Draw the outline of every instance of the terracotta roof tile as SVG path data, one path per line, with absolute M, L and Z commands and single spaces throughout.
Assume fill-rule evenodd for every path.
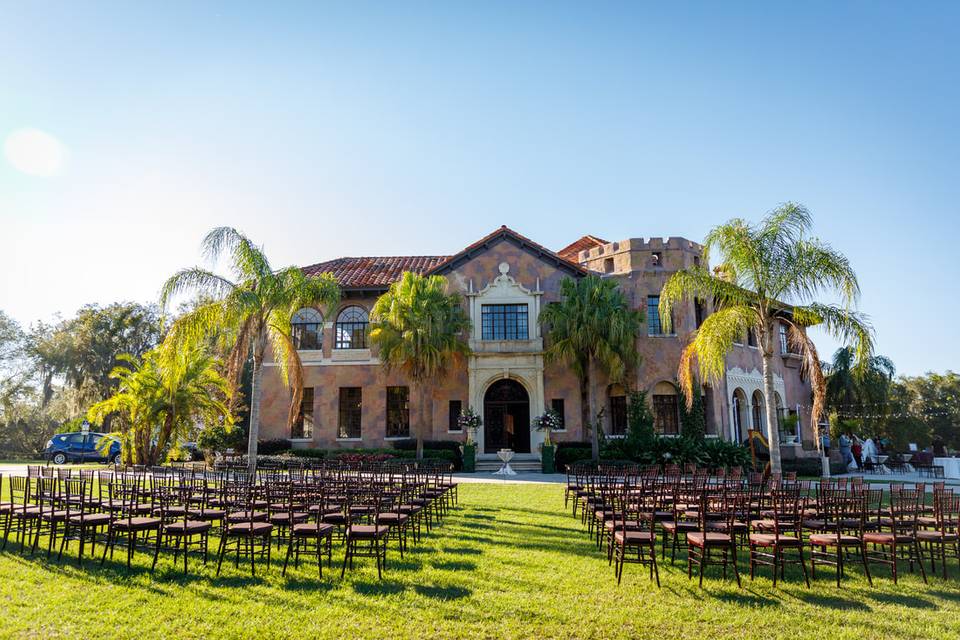
M 586 250 L 594 247 L 603 245 L 608 243 L 608 241 L 591 235 L 585 235 L 577 240 L 556 252 L 560 257 L 574 262 L 578 262 L 578 258 L 580 251 Z
M 425 273 L 446 260 L 449 256 L 392 256 L 388 257 L 342 257 L 302 268 L 306 275 L 318 275 L 325 272 L 331 272 L 342 288 L 348 289 L 361 288 L 386 288 L 406 271 Z

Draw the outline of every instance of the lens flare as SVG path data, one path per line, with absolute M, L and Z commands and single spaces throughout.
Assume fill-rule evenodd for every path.
M 4 154 L 7 160 L 14 168 L 28 175 L 49 177 L 58 174 L 63 165 L 66 153 L 64 147 L 58 139 L 50 134 L 37 129 L 21 129 L 13 132 L 7 137 L 4 143 Z

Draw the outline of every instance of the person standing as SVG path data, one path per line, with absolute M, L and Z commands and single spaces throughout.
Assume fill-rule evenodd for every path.
M 853 437 L 853 442 L 851 446 L 851 452 L 853 459 L 857 466 L 858 470 L 862 470 L 862 443 L 859 437 L 855 435 Z
M 830 441 L 829 431 L 824 430 L 821 436 L 821 445 L 823 452 L 823 456 L 829 457 Z
M 838 442 L 839 449 L 842 461 L 845 467 L 848 467 L 852 459 L 851 450 L 851 438 L 845 433 L 840 435 Z

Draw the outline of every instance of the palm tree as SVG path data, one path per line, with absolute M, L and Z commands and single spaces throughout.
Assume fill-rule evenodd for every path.
M 704 265 L 712 252 L 718 252 L 720 260 L 713 274 L 701 266 L 675 272 L 661 290 L 660 313 L 665 325 L 669 325 L 673 306 L 687 299 L 714 300 L 715 310 L 693 334 L 681 358 L 679 378 L 688 399 L 692 397 L 693 367 L 698 364 L 702 377 L 718 382 L 724 374 L 726 356 L 748 331 L 754 331 L 761 354 L 766 417 L 772 472 L 780 472 L 779 434 L 773 383 L 772 359 L 779 340 L 779 323 L 785 323 L 789 348 L 798 350 L 813 388 L 812 422 L 817 430 L 825 399 L 824 378 L 816 348 L 805 329 L 819 325 L 829 334 L 851 344 L 858 368 L 870 360 L 873 343 L 872 330 L 865 318 L 853 310 L 860 293 L 857 278 L 847 259 L 828 245 L 808 235 L 812 225 L 808 211 L 801 205 L 787 203 L 771 211 L 759 224 L 753 225 L 741 219 L 734 219 L 711 230 L 704 242 Z M 823 292 L 839 293 L 840 304 L 821 303 L 815 299 Z
M 884 413 L 896 371 L 893 363 L 888 357 L 877 355 L 869 358 L 860 369 L 855 367 L 855 355 L 851 347 L 842 347 L 835 352 L 832 361 L 828 364 L 823 365 L 825 373 L 825 406 L 836 413 L 839 419 L 857 418 L 864 413 L 871 414 Z
M 442 276 L 424 276 L 406 271 L 375 303 L 370 318 L 371 326 L 370 339 L 378 348 L 378 356 L 386 372 L 398 369 L 413 383 L 420 397 L 421 416 L 416 435 L 416 456 L 422 460 L 424 435 L 432 429 L 432 413 L 428 404 L 432 384 L 443 377 L 450 367 L 463 356 L 469 354 L 469 347 L 464 337 L 470 330 L 471 322 L 463 308 L 460 294 L 447 293 L 447 279 Z
M 591 431 L 593 460 L 599 460 L 599 424 L 592 426 L 593 406 L 592 383 L 598 370 L 602 371 L 612 383 L 625 381 L 628 371 L 638 363 L 636 340 L 642 326 L 642 313 L 632 309 L 615 281 L 594 275 L 578 279 L 564 279 L 560 286 L 560 301 L 548 305 L 540 314 L 540 322 L 547 329 L 548 345 L 545 351 L 546 362 L 564 362 L 572 368 L 579 381 L 581 405 L 581 421 L 583 428 Z
M 137 464 L 155 465 L 161 453 L 177 438 L 186 435 L 196 423 L 224 422 L 232 424 L 232 415 L 227 402 L 232 387 L 218 371 L 219 362 L 209 354 L 203 345 L 194 345 L 184 348 L 169 341 L 148 352 L 141 359 L 128 355 L 120 356 L 122 364 L 114 368 L 110 376 L 119 383 L 116 393 L 107 399 L 93 405 L 88 412 L 88 420 L 100 423 L 107 415 L 118 415 L 125 425 L 127 458 Z
M 269 344 L 283 381 L 292 389 L 288 423 L 292 424 L 296 419 L 302 396 L 302 365 L 291 335 L 291 316 L 301 308 L 313 306 L 333 308 L 341 297 L 338 284 L 330 273 L 308 278 L 298 267 L 289 267 L 276 271 L 272 269 L 262 249 L 235 229 L 228 227 L 217 227 L 207 234 L 202 245 L 204 254 L 214 263 L 226 253 L 235 281 L 198 267 L 181 270 L 164 283 L 160 301 L 166 307 L 173 297 L 187 291 L 195 292 L 205 299 L 175 321 L 170 334 L 176 340 L 189 344 L 215 337 L 228 354 L 226 360 L 226 376 L 235 389 L 239 384 L 245 363 L 252 358 L 252 380 L 249 417 L 248 462 L 251 471 L 255 471 L 262 386 L 262 367 Z

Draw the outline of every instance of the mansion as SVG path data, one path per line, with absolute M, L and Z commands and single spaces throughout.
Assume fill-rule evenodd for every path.
M 711 312 L 710 301 L 692 301 L 676 307 L 672 334 L 663 333 L 659 315 L 659 292 L 672 272 L 700 264 L 702 246 L 681 238 L 631 238 L 614 243 L 587 235 L 554 252 L 504 226 L 451 256 L 343 257 L 303 268 L 309 276 L 329 272 L 338 280 L 343 295 L 337 309 L 301 309 L 293 319 L 294 335 L 302 362 L 304 389 L 300 417 L 292 429 L 287 424 L 290 394 L 273 362 L 264 371 L 260 434 L 263 439 L 289 438 L 294 447 L 343 448 L 389 447 L 391 442 L 414 436 L 423 408 L 432 416 L 429 440 L 464 440 L 457 419 L 461 410 L 472 406 L 484 420 L 476 438 L 479 458 L 505 447 L 520 453 L 536 453 L 544 435 L 531 428 L 531 419 L 550 407 L 563 418 L 564 429 L 554 434 L 554 441 L 583 441 L 578 378 L 564 364 L 546 363 L 539 313 L 558 298 L 561 280 L 595 273 L 616 280 L 630 304 L 645 311 L 645 326 L 635 345 L 641 358 L 628 387 L 646 391 L 659 433 L 680 434 L 680 398 L 676 381 L 680 355 L 690 332 Z M 446 276 L 452 290 L 461 293 L 471 321 L 470 355 L 444 379 L 436 381 L 424 408 L 400 372 L 385 373 L 367 336 L 369 314 L 376 299 L 405 271 Z M 728 355 L 725 379 L 702 388 L 708 436 L 744 441 L 750 429 L 766 430 L 760 355 L 750 335 Z M 774 357 L 774 382 L 784 458 L 799 456 L 804 448 L 813 449 L 814 432 L 809 422 L 811 389 L 801 370 L 801 358 L 790 351 L 782 325 L 779 354 Z M 596 410 L 603 408 L 603 430 L 610 436 L 626 433 L 628 389 L 595 376 L 591 392 Z

